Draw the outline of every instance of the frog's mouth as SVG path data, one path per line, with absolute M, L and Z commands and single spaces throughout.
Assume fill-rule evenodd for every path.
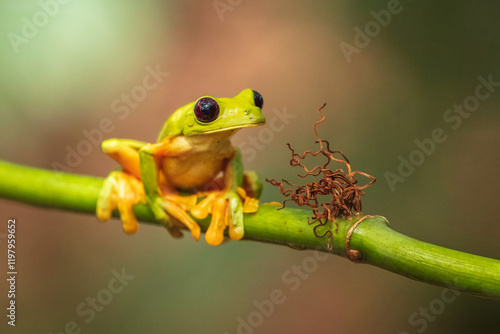
M 264 119 L 260 121 L 255 123 L 248 123 L 240 124 L 228 127 L 206 131 L 203 133 L 211 133 L 236 130 L 243 128 L 254 127 L 264 125 L 266 122 L 266 120 Z
M 229 130 L 233 129 L 237 129 L 249 127 L 254 127 L 263 125 L 267 122 L 264 120 L 261 121 L 256 123 L 249 123 L 235 126 L 227 128 L 225 128 Z

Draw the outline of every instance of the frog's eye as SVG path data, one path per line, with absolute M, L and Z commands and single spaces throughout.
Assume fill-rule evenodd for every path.
M 200 122 L 204 123 L 208 123 L 214 121 L 219 115 L 219 106 L 215 99 L 209 97 L 205 97 L 199 99 L 196 103 L 194 108 L 194 112 L 196 117 Z
M 253 97 L 255 106 L 256 106 L 262 109 L 263 103 L 263 98 L 261 94 L 254 90 L 253 91 Z

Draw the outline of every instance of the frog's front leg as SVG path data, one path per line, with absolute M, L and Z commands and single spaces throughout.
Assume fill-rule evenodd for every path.
M 181 233 L 178 227 L 173 225 L 169 219 L 167 213 L 185 225 L 191 232 L 194 238 L 198 241 L 201 231 L 199 225 L 185 212 L 196 204 L 196 196 L 187 197 L 178 195 L 173 189 L 170 193 L 161 194 L 159 180 L 161 180 L 158 169 L 158 161 L 165 156 L 175 156 L 186 152 L 181 148 L 173 146 L 168 139 L 160 143 L 148 144 L 139 150 L 141 179 L 143 183 L 147 202 L 155 217 L 157 219 L 164 223 L 167 228 L 172 235 L 177 236 Z M 166 188 L 166 179 L 162 185 Z
M 145 202 L 144 190 L 140 179 L 138 150 L 147 144 L 139 141 L 124 139 L 109 139 L 102 142 L 102 150 L 121 165 L 122 171 L 113 171 L 106 177 L 101 188 L 96 205 L 96 214 L 100 221 L 107 221 L 111 217 L 113 210 L 118 209 L 123 223 L 123 229 L 128 234 L 133 234 L 137 231 L 138 223 L 133 213 L 132 209 L 134 205 L 140 202 Z
M 206 196 L 196 207 L 191 210 L 192 215 L 200 219 L 204 219 L 210 212 L 212 216 L 211 222 L 205 236 L 207 243 L 211 245 L 218 245 L 224 240 L 224 231 L 227 225 L 230 238 L 234 240 L 238 240 L 242 238 L 244 233 L 243 213 L 247 213 L 256 212 L 258 208 L 258 199 L 247 196 L 247 191 L 242 188 L 248 175 L 243 172 L 241 153 L 236 149 L 234 156 L 228 163 L 224 173 L 225 188 L 221 190 L 212 191 L 208 193 L 201 193 L 202 196 Z M 259 185 L 253 184 L 256 190 Z

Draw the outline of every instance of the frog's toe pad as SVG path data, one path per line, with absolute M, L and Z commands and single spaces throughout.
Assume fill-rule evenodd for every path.
M 244 229 L 242 226 L 238 226 L 230 225 L 229 228 L 229 235 L 231 239 L 235 240 L 239 240 L 243 238 L 244 234 Z
M 138 229 L 138 223 L 134 216 L 128 220 L 124 220 L 122 226 L 125 233 L 131 235 L 136 233 Z

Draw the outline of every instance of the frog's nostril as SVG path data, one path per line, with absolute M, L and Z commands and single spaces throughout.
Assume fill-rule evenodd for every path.
M 245 114 L 248 114 L 250 112 L 247 108 L 245 111 Z

